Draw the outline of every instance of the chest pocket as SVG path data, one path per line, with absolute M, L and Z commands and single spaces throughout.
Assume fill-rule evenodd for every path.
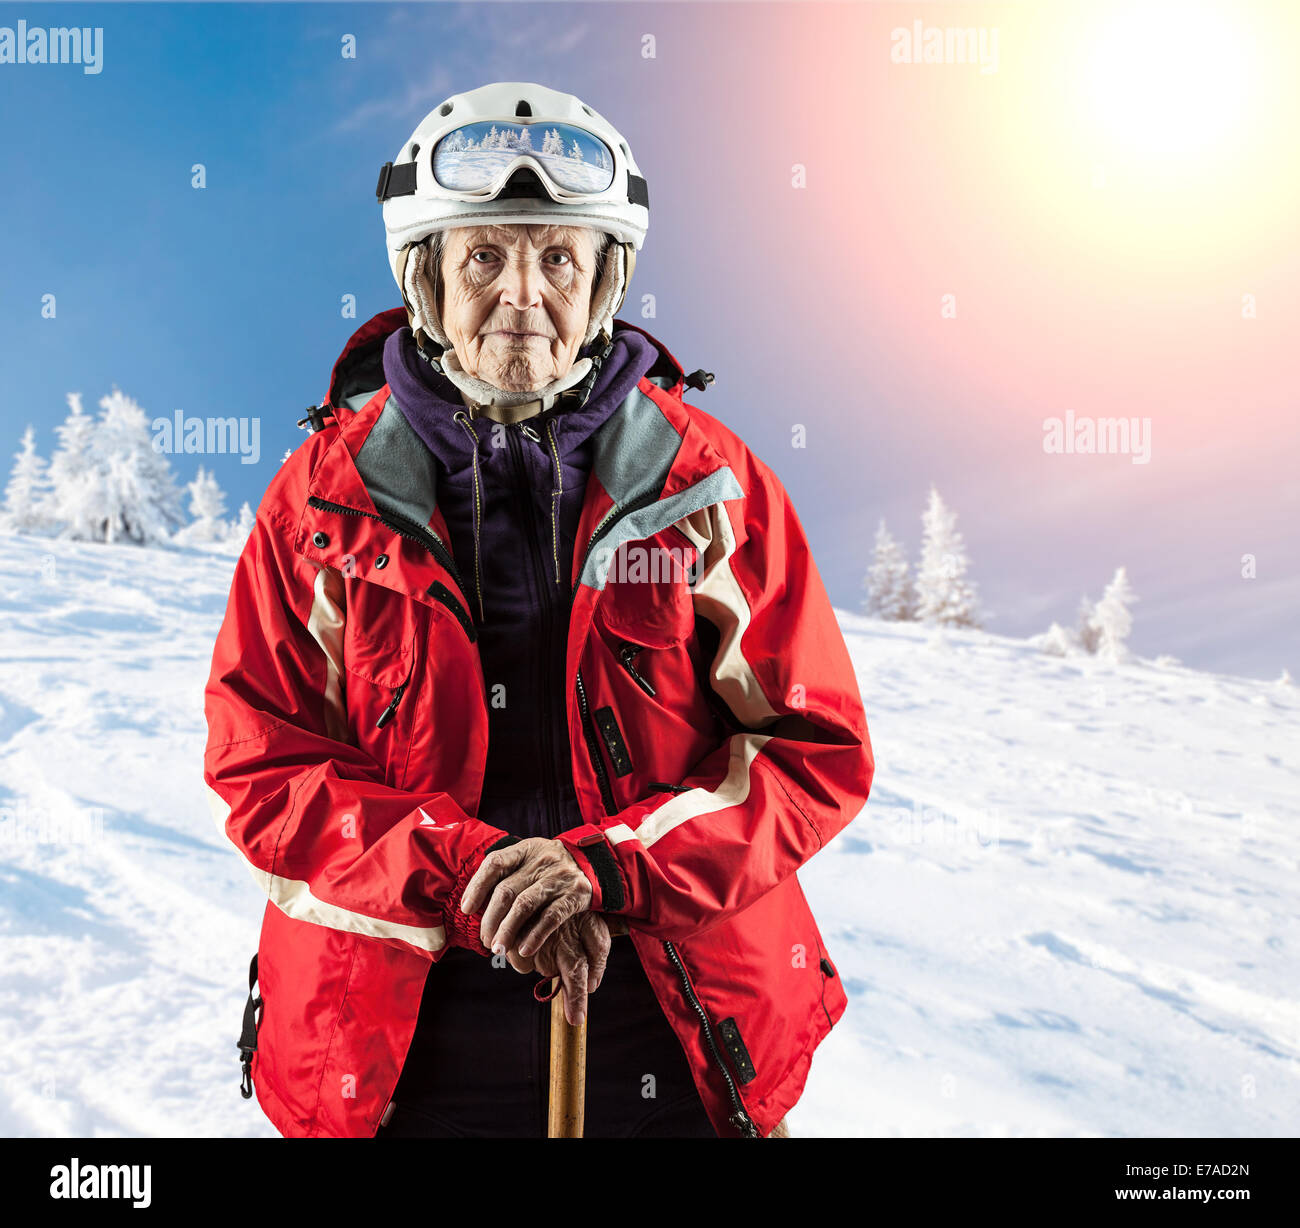
M 420 635 L 427 634 L 427 613 L 420 604 L 379 585 L 361 581 L 349 583 L 347 615 L 343 645 L 344 665 L 348 675 L 382 688 L 396 688 L 410 678 Z
M 694 609 L 691 579 L 698 552 L 688 538 L 673 525 L 648 538 L 623 543 L 613 555 L 594 617 L 613 637 L 649 648 L 665 648 L 685 642 L 694 631 Z

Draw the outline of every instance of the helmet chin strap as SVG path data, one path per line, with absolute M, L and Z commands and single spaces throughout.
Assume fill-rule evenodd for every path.
M 549 409 L 559 396 L 593 373 L 593 358 L 579 357 L 565 374 L 541 389 L 513 391 L 503 390 L 466 372 L 441 326 L 437 305 L 439 270 L 433 268 L 428 238 L 406 246 L 400 258 L 404 306 L 421 355 L 460 389 L 469 400 L 481 405 L 517 406 L 538 400 L 541 410 Z M 593 295 L 591 311 L 583 342 L 583 349 L 599 338 L 598 359 L 603 360 L 612 344 L 614 317 L 624 300 L 636 253 L 629 244 L 613 241 L 618 250 L 608 252 L 601 280 Z M 429 354 L 429 349 L 438 349 L 437 359 Z

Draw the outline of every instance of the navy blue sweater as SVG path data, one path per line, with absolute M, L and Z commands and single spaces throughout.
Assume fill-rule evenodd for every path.
M 409 327 L 391 334 L 384 348 L 384 374 L 400 410 L 438 461 L 438 500 L 479 633 L 478 643 L 489 700 L 489 750 L 479 818 L 521 838 L 548 837 L 583 823 L 572 784 L 564 689 L 564 661 L 575 537 L 592 458 L 591 433 L 613 413 L 655 362 L 657 349 L 640 333 L 619 329 L 584 403 L 507 425 L 471 416 L 457 387 L 419 355 Z M 537 976 L 455 947 L 429 970 L 415 1037 L 394 1096 L 395 1113 L 380 1135 L 502 1137 L 546 1136 L 550 1006 L 532 997 Z M 698 1096 L 681 1046 L 662 1013 L 630 939 L 615 937 L 605 978 L 589 1002 L 586 1137 L 670 1136 L 716 1137 Z

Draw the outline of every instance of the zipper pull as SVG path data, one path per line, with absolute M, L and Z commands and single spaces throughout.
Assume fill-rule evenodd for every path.
M 521 422 L 520 427 L 521 433 L 526 435 L 536 442 L 540 442 L 540 435 L 536 432 L 535 428 L 531 427 L 527 422 Z
M 403 683 L 396 688 L 392 700 L 376 721 L 376 728 L 382 728 L 391 721 L 396 712 L 398 706 L 407 687 L 408 683 Z
M 642 676 L 637 672 L 632 664 L 632 658 L 645 647 L 626 640 L 622 642 L 619 654 L 620 662 L 629 674 L 646 693 L 653 697 L 656 693 L 652 685 Z

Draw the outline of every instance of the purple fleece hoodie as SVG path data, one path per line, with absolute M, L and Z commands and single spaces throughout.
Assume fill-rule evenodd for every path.
M 622 403 L 659 356 L 654 344 L 633 330 L 616 328 L 612 346 L 582 406 L 551 409 L 512 425 L 471 417 L 457 386 L 420 357 L 409 327 L 390 334 L 384 349 L 384 373 L 398 407 L 438 461 L 438 499 L 475 624 L 489 701 L 489 751 L 478 817 L 518 837 L 551 836 L 583 822 L 573 789 L 564 693 L 564 664 L 576 530 L 592 460 L 592 434 Z M 397 1107 L 384 1135 L 545 1136 L 550 1010 L 533 999 L 534 975 L 522 976 L 507 965 L 455 947 L 430 969 L 414 1041 L 393 1100 Z M 660 1009 L 629 938 L 614 939 L 605 978 L 588 1004 L 593 1032 L 587 1075 L 587 1137 L 666 1134 L 714 1137 L 680 1045 Z M 645 1075 L 653 1075 L 655 1094 L 647 1099 Z

